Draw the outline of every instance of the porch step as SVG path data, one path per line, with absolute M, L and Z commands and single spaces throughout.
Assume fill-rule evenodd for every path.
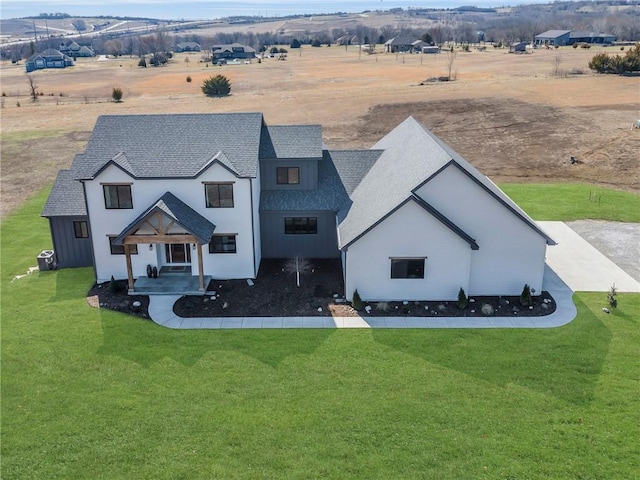
M 192 272 L 191 266 L 168 266 L 164 265 L 166 266 L 162 266 L 159 272 L 159 276 L 186 276 L 184 275 L 191 276 Z
M 135 280 L 133 294 L 150 295 L 205 295 L 206 291 L 199 291 L 199 280 L 197 276 L 183 275 L 177 275 L 161 276 L 156 279 L 150 279 L 146 277 L 140 277 Z M 205 275 L 204 280 L 205 290 L 211 280 L 212 276 Z

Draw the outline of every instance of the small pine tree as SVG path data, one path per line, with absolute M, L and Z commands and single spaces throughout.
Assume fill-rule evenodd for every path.
M 364 308 L 364 304 L 357 290 L 358 289 L 356 289 L 353 294 L 352 301 L 352 305 L 355 310 L 361 310 Z
M 458 308 L 462 310 L 467 308 L 469 302 L 467 297 L 463 289 L 464 288 L 460 288 L 458 295 L 458 299 L 457 304 Z
M 117 87 L 114 87 L 112 91 L 112 97 L 113 101 L 117 103 L 121 102 L 123 95 L 122 89 Z
M 231 84 L 227 77 L 223 75 L 219 74 L 211 77 L 203 82 L 202 89 L 203 93 L 208 96 L 220 96 L 229 95 L 231 88 Z
M 118 293 L 119 289 L 119 285 L 118 284 L 114 278 L 114 276 L 111 276 L 111 277 L 108 288 L 109 288 L 109 292 L 113 294 Z
M 146 68 L 147 67 L 147 63 L 145 58 L 143 57 L 139 60 L 138 65 L 140 67 L 142 67 Z
M 615 284 L 614 283 L 608 292 L 607 297 L 607 298 L 609 305 L 613 308 L 617 308 L 617 300 L 616 296 L 617 294 L 617 290 L 615 286 Z
M 192 78 L 190 75 L 186 77 L 186 81 L 187 83 L 191 83 L 192 82 Z
M 527 307 L 532 305 L 532 300 L 530 286 L 526 283 L 523 288 L 523 290 L 520 296 L 520 303 L 523 307 Z

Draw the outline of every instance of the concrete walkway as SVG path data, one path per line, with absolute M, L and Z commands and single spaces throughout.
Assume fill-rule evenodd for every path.
M 572 291 L 549 266 L 545 266 L 543 289 L 550 292 L 556 302 L 556 311 L 549 315 L 540 317 L 369 317 L 252 317 L 220 317 L 188 318 L 178 317 L 173 311 L 173 305 L 181 297 L 177 295 L 150 295 L 149 313 L 152 320 L 159 325 L 174 329 L 247 329 L 270 328 L 474 328 L 549 328 L 562 326 L 573 320 L 578 313 L 572 301 Z

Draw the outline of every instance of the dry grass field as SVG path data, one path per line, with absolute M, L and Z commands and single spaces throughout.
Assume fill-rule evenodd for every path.
M 138 68 L 136 58 L 80 59 L 73 68 L 32 73 L 42 95 L 37 102 L 31 102 L 24 66 L 0 65 L 1 99 L 1 173 L 2 217 L 42 187 L 52 182 L 58 169 L 69 166 L 75 154 L 82 151 L 99 114 L 184 113 L 262 111 L 270 124 L 320 123 L 324 128 L 325 142 L 332 148 L 369 147 L 408 115 L 413 115 L 496 182 L 549 182 L 582 181 L 640 192 L 640 130 L 631 130 L 632 123 L 640 117 L 640 83 L 636 77 L 594 75 L 587 68 L 588 61 L 599 49 L 536 50 L 533 54 L 513 55 L 503 49 L 457 53 L 454 63 L 455 81 L 420 85 L 426 78 L 447 75 L 447 55 L 358 54 L 358 48 L 331 47 L 292 49 L 286 61 L 267 59 L 259 63 L 218 67 L 200 62 L 199 54 L 178 54 L 166 67 Z M 233 94 L 225 98 L 206 98 L 199 89 L 204 79 L 219 72 L 230 77 Z M 123 89 L 123 103 L 110 102 L 113 86 Z M 572 166 L 568 160 L 572 155 L 579 161 Z M 557 58 L 562 75 L 555 75 Z M 603 51 L 621 53 L 609 48 Z

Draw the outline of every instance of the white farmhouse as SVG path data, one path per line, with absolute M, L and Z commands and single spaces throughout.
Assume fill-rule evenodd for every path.
M 85 152 L 76 157 L 70 170 L 61 170 L 42 213 L 49 221 L 58 267 L 94 266 L 97 282 L 127 278 L 130 292 L 144 292 L 135 285 L 155 269 L 161 276 L 179 274 L 197 278 L 197 290 L 203 294 L 210 279 L 255 278 L 262 258 L 342 258 L 346 297 L 350 299 L 356 289 L 365 300 L 454 300 L 462 287 L 468 295 L 518 295 L 527 283 L 537 295 L 541 292 L 546 246 L 554 242 L 492 182 L 411 117 L 368 150 L 331 150 L 324 147 L 320 125 L 268 126 L 260 113 L 230 114 L 131 115 L 99 117 Z

